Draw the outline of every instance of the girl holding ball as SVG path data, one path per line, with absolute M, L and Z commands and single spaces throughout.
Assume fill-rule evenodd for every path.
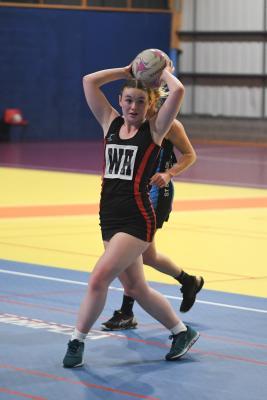
M 156 114 L 150 118 L 146 118 L 151 102 L 151 90 L 140 81 L 132 79 L 131 66 L 104 70 L 87 75 L 83 79 L 85 96 L 89 107 L 103 129 L 105 142 L 104 157 L 105 162 L 100 203 L 100 223 L 104 247 L 105 250 L 97 262 L 90 276 L 86 293 L 80 307 L 75 330 L 72 335 L 63 363 L 64 367 L 71 368 L 83 365 L 84 340 L 104 308 L 108 289 L 112 281 L 123 273 L 124 278 L 127 283 L 127 293 L 137 301 L 141 307 L 171 332 L 172 346 L 165 358 L 169 360 L 176 360 L 183 356 L 199 337 L 199 333 L 184 324 L 174 311 L 166 298 L 149 286 L 144 277 L 142 255 L 152 241 L 156 230 L 155 212 L 149 198 L 149 184 L 162 142 L 180 108 L 184 93 L 184 88 L 181 82 L 165 67 L 160 77 L 167 85 L 169 94 L 164 103 Z M 104 84 L 121 79 L 126 80 L 119 98 L 121 115 L 112 107 L 101 89 Z

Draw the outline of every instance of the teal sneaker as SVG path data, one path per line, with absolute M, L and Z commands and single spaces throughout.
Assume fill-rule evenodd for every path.
M 63 366 L 66 368 L 73 368 L 77 367 L 82 366 L 84 362 L 83 361 L 84 343 L 76 339 L 73 340 L 68 342 L 68 348 L 65 356 L 63 360 Z
M 170 339 L 173 339 L 170 351 L 169 352 L 165 357 L 167 361 L 173 361 L 177 360 L 183 356 L 185 354 L 186 354 L 191 347 L 198 339 L 200 335 L 199 332 L 195 331 L 192 327 L 187 326 L 187 331 L 180 332 L 179 334 L 170 336 Z

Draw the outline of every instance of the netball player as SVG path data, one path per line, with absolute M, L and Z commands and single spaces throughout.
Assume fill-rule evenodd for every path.
M 104 308 L 109 285 L 118 275 L 129 296 L 135 299 L 139 305 L 171 332 L 172 343 L 171 348 L 166 356 L 166 360 L 176 360 L 183 356 L 199 337 L 199 333 L 182 322 L 175 313 L 167 299 L 148 285 L 144 277 L 142 255 L 152 241 L 156 230 L 156 218 L 149 196 L 149 184 L 162 142 L 179 110 L 184 94 L 184 88 L 181 82 L 165 68 L 161 77 L 168 87 L 169 95 L 157 114 L 150 118 L 146 118 L 151 101 L 150 90 L 139 81 L 133 80 L 131 74 L 131 66 L 95 72 L 84 77 L 83 81 L 85 94 L 89 107 L 103 129 L 105 140 L 104 158 L 105 162 L 100 203 L 100 224 L 105 251 L 97 262 L 90 276 L 86 293 L 81 304 L 76 325 L 63 361 L 64 367 L 73 368 L 83 364 L 84 341 L 89 331 Z M 118 100 L 122 111 L 122 116 L 110 105 L 101 88 L 104 84 L 121 79 L 128 79 Z
M 150 191 L 150 196 L 156 213 L 157 229 L 161 229 L 165 221 L 168 221 L 172 206 L 174 191 L 174 187 L 171 179 L 174 176 L 178 176 L 195 162 L 196 158 L 195 152 L 187 136 L 184 128 L 181 122 L 174 120 L 172 124 L 171 128 L 163 140 L 158 161 L 156 172 L 150 181 L 153 185 Z M 189 311 L 195 302 L 196 296 L 203 286 L 204 282 L 203 277 L 198 277 L 190 275 L 185 272 L 164 255 L 157 252 L 155 237 L 147 249 L 143 254 L 143 263 L 152 267 L 163 273 L 171 276 L 175 279 L 182 285 L 181 290 L 183 298 L 180 308 L 181 313 Z M 137 322 L 133 312 L 134 299 L 124 292 L 122 303 L 120 310 L 116 310 L 111 318 L 102 324 L 104 330 L 119 330 L 136 328 Z M 154 101 L 149 111 L 152 115 L 159 110 L 157 106 L 160 92 L 153 90 Z M 174 146 L 182 154 L 178 162 L 173 151 L 173 150 Z

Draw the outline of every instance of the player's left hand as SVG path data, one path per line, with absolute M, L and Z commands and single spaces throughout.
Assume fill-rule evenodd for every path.
M 171 179 L 171 177 L 169 173 L 156 173 L 151 177 L 150 182 L 151 185 L 155 185 L 160 188 L 165 188 L 163 187 L 167 186 Z

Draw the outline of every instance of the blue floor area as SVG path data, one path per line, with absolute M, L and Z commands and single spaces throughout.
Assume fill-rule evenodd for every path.
M 189 313 L 181 315 L 182 319 L 200 332 L 201 338 L 184 358 L 176 362 L 166 362 L 164 358 L 170 345 L 169 332 L 136 305 L 134 310 L 139 324 L 136 330 L 109 333 L 101 331 L 101 322 L 110 317 L 114 310 L 120 306 L 122 295 L 119 282 L 114 281 L 110 289 L 106 306 L 100 318 L 96 323 L 86 342 L 85 358 L 86 362 L 84 367 L 72 370 L 62 368 L 62 360 L 70 334 L 74 326 L 79 305 L 86 288 L 87 274 L 81 272 L 0 260 L 0 327 L 1 331 L 0 352 L 0 400 L 20 398 L 59 400 L 102 399 L 106 400 L 129 399 L 158 399 L 165 400 L 169 398 L 192 400 L 263 400 L 266 395 L 267 353 L 267 299 L 203 290 L 199 294 L 197 302 Z M 178 311 L 181 299 L 178 285 L 151 283 L 152 286 L 161 291 Z

